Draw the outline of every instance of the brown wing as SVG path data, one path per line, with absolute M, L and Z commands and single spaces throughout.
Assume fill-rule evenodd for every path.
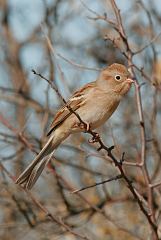
M 73 113 L 66 107 L 69 106 L 75 111 L 83 104 L 84 104 L 84 100 L 85 100 L 84 96 L 87 91 L 93 86 L 94 86 L 95 82 L 91 82 L 93 83 L 90 83 L 81 88 L 80 90 L 76 91 L 66 104 L 59 110 L 55 116 L 55 117 L 51 125 L 49 132 L 47 133 L 47 137 L 48 136 L 59 126 Z

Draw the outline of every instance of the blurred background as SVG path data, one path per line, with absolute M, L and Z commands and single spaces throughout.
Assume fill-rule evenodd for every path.
M 30 194 L 25 193 L 22 189 L 14 184 L 14 180 L 31 161 L 46 141 L 46 134 L 54 115 L 62 105 L 62 101 L 46 81 L 33 73 L 32 69 L 54 83 L 66 100 L 77 89 L 86 83 L 95 80 L 99 74 L 99 70 L 107 65 L 116 62 L 128 65 L 131 53 L 131 66 L 139 85 L 138 91 L 141 96 L 141 102 L 143 110 L 145 140 L 141 136 L 141 129 L 137 103 L 136 90 L 133 86 L 109 121 L 101 128 L 97 130 L 106 146 L 115 145 L 114 153 L 119 158 L 125 152 L 124 170 L 132 180 L 148 212 L 150 208 L 152 217 L 158 228 L 158 235 L 160 235 L 160 217 L 161 146 L 160 142 L 161 134 L 161 47 L 161 5 L 156 1 L 138 1 L 132 0 L 114 1 L 120 11 L 123 27 L 125 31 L 130 50 L 127 47 L 126 43 L 117 30 L 116 26 L 120 27 L 113 3 L 109 0 L 67 0 L 0 0 L 0 152 L 1 172 L 0 179 L 1 183 L 0 198 L 0 238 L 4 240 L 17 239 L 17 240 L 80 239 L 82 235 L 88 239 L 112 240 L 119 239 L 154 239 L 148 222 L 136 203 L 123 180 L 115 181 L 82 191 L 80 194 L 70 194 L 73 190 L 90 185 L 117 175 L 118 171 L 104 151 L 97 152 L 98 144 L 88 144 L 89 134 L 75 134 L 69 138 L 57 149 L 51 168 L 46 168 L 39 180 L 34 187 L 31 194 L 39 202 L 54 216 L 72 229 L 76 235 L 61 226 L 63 225 L 52 221 L 33 200 Z M 139 167 L 143 147 L 145 151 L 144 167 Z

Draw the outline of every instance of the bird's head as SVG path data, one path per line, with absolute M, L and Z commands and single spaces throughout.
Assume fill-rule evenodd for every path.
M 135 81 L 130 78 L 130 74 L 127 68 L 123 65 L 121 64 L 115 63 L 107 67 L 102 70 L 99 77 L 97 81 L 100 86 L 103 87 L 104 90 L 112 90 L 116 93 L 123 96 L 124 95 L 128 92 L 130 88 L 132 83 Z

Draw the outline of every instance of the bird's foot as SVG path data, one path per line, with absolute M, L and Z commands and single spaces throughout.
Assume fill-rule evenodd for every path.
M 92 138 L 87 141 L 90 143 L 92 143 L 99 142 L 100 138 L 99 134 L 95 132 L 93 132 L 93 134 Z
M 86 132 L 88 132 L 90 129 L 90 124 L 86 122 L 80 122 L 78 123 L 77 123 L 73 126 L 77 128 L 77 127 L 85 131 Z

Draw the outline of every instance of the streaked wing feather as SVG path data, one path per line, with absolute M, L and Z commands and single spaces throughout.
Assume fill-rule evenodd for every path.
M 84 100 L 84 95 L 89 89 L 95 85 L 95 82 L 93 82 L 88 84 L 87 84 L 79 90 L 75 92 L 66 104 L 59 110 L 55 116 L 55 117 L 50 127 L 50 129 L 47 135 L 48 136 L 59 126 L 73 113 L 66 107 L 68 106 L 74 110 L 75 111 L 83 104 Z
M 61 109 L 60 109 L 58 113 L 56 115 L 50 127 L 50 129 L 47 135 L 48 136 L 59 126 L 73 113 L 66 107 L 66 105 Z M 75 101 L 75 105 L 73 106 L 72 106 L 73 104 L 68 105 L 75 111 L 79 108 L 79 102 L 77 101 Z

